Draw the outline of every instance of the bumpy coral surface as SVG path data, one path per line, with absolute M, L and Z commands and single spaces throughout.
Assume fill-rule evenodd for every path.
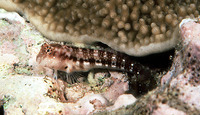
M 181 20 L 186 17 L 197 17 L 199 14 L 199 2 L 196 0 L 176 0 L 178 1 L 170 0 L 108 0 L 110 1 L 102 0 L 101 1 L 95 0 L 25 0 L 0 0 L 0 7 L 4 8 L 11 11 L 16 11 L 26 16 L 28 20 L 36 26 L 38 30 L 42 33 L 48 38 L 55 41 L 78 42 L 91 43 L 100 41 L 104 43 L 115 49 L 126 53 L 130 55 L 138 56 L 142 56 L 154 53 L 162 52 L 171 48 L 177 43 L 177 33 L 178 31 L 176 27 Z

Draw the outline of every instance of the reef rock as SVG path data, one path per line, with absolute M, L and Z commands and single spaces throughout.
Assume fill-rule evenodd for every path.
M 200 27 L 199 20 L 195 19 L 185 19 L 181 22 L 180 27 L 181 40 L 180 43 L 176 49 L 177 49 L 173 62 L 173 64 L 171 68 L 167 73 L 166 75 L 162 76 L 161 81 L 161 86 L 156 89 L 137 101 L 132 107 L 134 110 L 133 112 L 136 114 L 152 114 L 156 115 L 163 114 L 169 115 L 178 114 L 184 115 L 189 114 L 200 114 L 200 83 L 200 77 L 199 79 L 200 71 L 200 60 Z

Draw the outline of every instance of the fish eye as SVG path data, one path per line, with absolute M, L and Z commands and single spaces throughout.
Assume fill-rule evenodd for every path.
M 52 52 L 51 48 L 46 48 L 45 51 L 45 53 L 49 54 L 53 53 Z
M 65 66 L 65 69 L 69 68 L 67 67 L 69 66 Z
M 50 52 L 50 49 L 47 49 L 46 52 Z

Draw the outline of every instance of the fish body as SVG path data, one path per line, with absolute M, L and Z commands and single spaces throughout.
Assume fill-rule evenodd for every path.
M 37 56 L 36 61 L 38 62 L 40 66 L 45 67 L 56 70 L 63 71 L 67 73 L 71 73 L 79 71 L 83 72 L 84 71 L 88 71 L 93 68 L 104 68 L 117 70 L 124 71 L 130 73 L 132 73 L 134 76 L 141 75 L 145 74 L 149 72 L 149 69 L 146 68 L 142 65 L 134 61 L 127 55 L 126 54 L 111 50 L 110 51 L 93 49 L 80 48 L 72 46 L 69 46 L 57 44 L 50 44 L 44 43 L 41 47 L 39 54 Z

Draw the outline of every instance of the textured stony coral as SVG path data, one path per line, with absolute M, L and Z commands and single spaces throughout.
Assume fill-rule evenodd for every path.
M 41 0 L 0 0 L 0 7 L 4 8 L 11 11 L 16 11 L 21 13 L 25 15 L 37 28 L 42 33 L 49 39 L 57 41 L 78 42 L 90 43 L 98 41 L 102 42 L 117 50 L 122 51 L 130 55 L 138 56 L 142 56 L 154 53 L 162 52 L 171 48 L 176 44 L 177 38 L 175 29 L 180 20 L 187 16 L 194 17 L 198 17 L 200 9 L 198 5 L 200 3 L 196 0 L 176 0 L 178 1 L 170 0 L 108 0 L 110 1 L 102 0 L 101 1 L 95 0 L 47 0 L 49 1 Z

